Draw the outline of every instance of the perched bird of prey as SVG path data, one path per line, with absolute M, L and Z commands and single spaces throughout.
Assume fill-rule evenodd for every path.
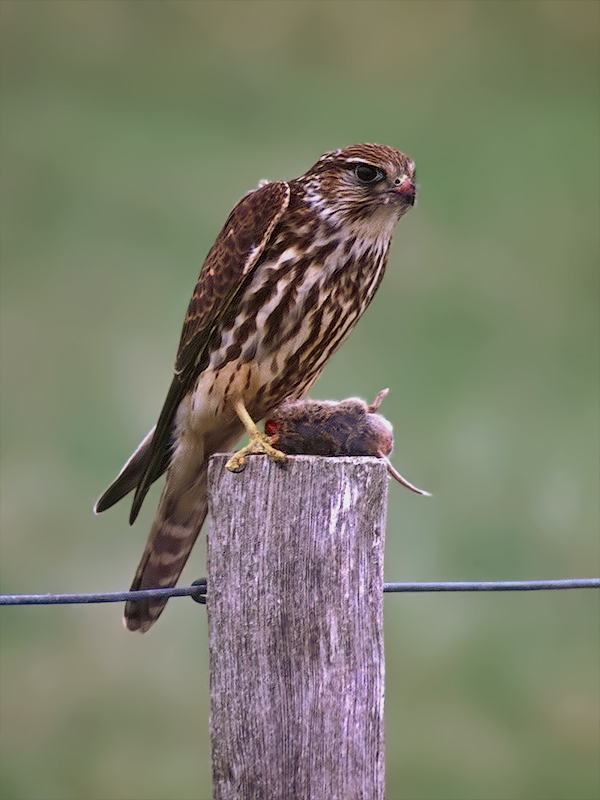
M 285 400 L 303 399 L 369 304 L 383 277 L 395 223 L 415 204 L 415 163 L 402 153 L 384 144 L 359 144 L 326 153 L 302 177 L 288 181 L 263 182 L 234 206 L 204 263 L 184 321 L 172 382 L 155 428 L 150 431 L 94 508 L 99 514 L 135 489 L 129 523 L 134 522 L 151 484 L 167 471 L 167 477 L 149 536 L 131 590 L 175 586 L 207 514 L 207 465 L 211 454 L 230 450 L 244 431 L 250 434 L 250 444 L 232 457 L 227 467 L 238 471 L 247 453 L 264 453 L 280 461 L 286 458 L 255 425 Z M 126 603 L 124 621 L 129 630 L 147 631 L 163 611 L 165 599 L 141 599 Z
M 330 457 L 349 456 L 375 456 L 384 461 L 391 476 L 402 485 L 419 495 L 430 496 L 430 492 L 420 489 L 405 479 L 393 466 L 389 458 L 393 448 L 393 431 L 391 423 L 377 412 L 382 401 L 389 392 L 384 388 L 370 405 L 358 398 L 350 398 L 340 402 L 313 400 L 286 401 L 273 412 L 265 424 L 265 431 L 271 438 L 271 444 L 287 455 L 305 454 Z

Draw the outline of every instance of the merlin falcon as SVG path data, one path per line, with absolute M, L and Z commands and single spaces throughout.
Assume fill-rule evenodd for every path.
M 213 453 L 231 450 L 245 430 L 250 436 L 250 444 L 232 456 L 227 465 L 233 471 L 241 470 L 248 453 L 264 453 L 280 461 L 286 458 L 255 425 L 283 402 L 303 399 L 372 300 L 384 274 L 395 224 L 415 204 L 415 162 L 394 148 L 376 144 L 358 144 L 324 154 L 302 177 L 288 181 L 263 182 L 234 206 L 203 265 L 184 321 L 172 381 L 158 421 L 96 504 L 95 511 L 101 513 L 134 490 L 129 523 L 134 523 L 150 486 L 166 471 L 166 480 L 145 549 L 132 584 L 132 590 L 175 586 L 207 515 L 207 465 Z M 146 598 L 127 602 L 123 619 L 128 630 L 146 632 L 161 614 L 167 599 Z

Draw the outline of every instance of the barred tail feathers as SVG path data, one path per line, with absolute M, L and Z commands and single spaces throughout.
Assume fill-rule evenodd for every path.
M 178 475 L 176 460 L 169 468 L 166 480 L 146 546 L 130 590 L 171 587 L 176 584 L 200 531 L 207 514 L 207 461 L 203 458 L 196 464 L 192 474 L 188 468 L 186 476 Z M 124 621 L 125 627 L 132 631 L 146 632 L 158 618 L 167 603 L 167 599 L 152 598 L 129 601 L 125 604 Z

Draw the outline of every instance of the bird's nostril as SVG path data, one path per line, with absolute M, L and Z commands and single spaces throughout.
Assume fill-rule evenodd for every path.
M 416 195 L 416 188 L 414 183 L 409 178 L 404 178 L 402 179 L 397 179 L 395 182 L 394 192 L 403 196 L 408 201 L 413 205 Z

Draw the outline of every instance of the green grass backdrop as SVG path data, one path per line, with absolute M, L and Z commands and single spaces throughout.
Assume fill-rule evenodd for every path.
M 1 571 L 3 592 L 116 590 L 128 587 L 143 546 L 159 490 L 155 487 L 134 529 L 128 528 L 126 504 L 94 519 L 92 504 L 157 418 L 170 378 L 183 315 L 202 261 L 232 205 L 261 178 L 284 179 L 302 174 L 324 151 L 360 141 L 382 141 L 405 151 L 418 163 L 419 203 L 399 224 L 383 288 L 356 330 L 325 371 L 312 396 L 373 398 L 384 385 L 392 390 L 382 410 L 395 426 L 395 463 L 409 478 L 435 493 L 428 501 L 391 484 L 386 557 L 387 580 L 530 579 L 589 576 L 599 574 L 598 285 L 598 6 L 597 2 L 221 2 L 1 0 L 1 217 Z M 599 613 L 597 592 L 392 596 L 386 598 L 388 800 L 591 800 L 599 796 Z M 189 800 L 211 796 L 205 609 L 181 598 L 170 603 L 159 624 L 145 637 L 124 632 L 117 605 L 2 609 L 0 796 L 5 800 Z M 183 577 L 189 582 L 203 573 L 202 539 Z

